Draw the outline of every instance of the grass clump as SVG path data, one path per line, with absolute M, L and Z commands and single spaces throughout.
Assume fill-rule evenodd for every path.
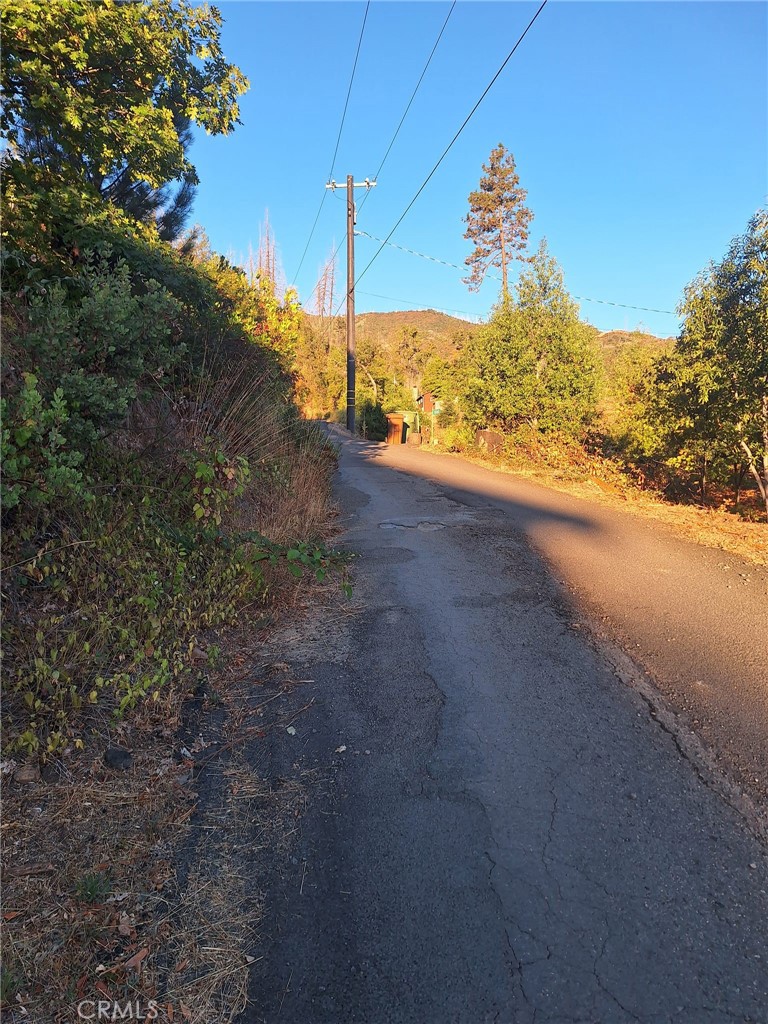
M 93 904 L 100 903 L 112 892 L 112 882 L 110 876 L 102 872 L 89 872 L 82 876 L 78 881 L 76 889 L 76 896 L 81 902 Z

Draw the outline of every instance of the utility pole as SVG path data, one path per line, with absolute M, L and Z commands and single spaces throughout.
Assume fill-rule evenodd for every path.
M 355 427 L 355 397 L 356 375 L 355 342 L 354 247 L 354 228 L 356 221 L 354 198 L 354 187 L 363 187 L 367 190 L 375 186 L 377 182 L 366 179 L 361 183 L 355 183 L 352 175 L 347 175 L 347 290 L 346 313 L 347 376 L 346 427 L 354 435 Z M 325 188 L 333 190 L 341 186 L 332 180 Z

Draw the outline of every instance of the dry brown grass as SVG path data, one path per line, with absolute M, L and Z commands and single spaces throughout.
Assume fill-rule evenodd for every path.
M 227 366 L 226 371 L 202 379 L 198 391 L 181 421 L 176 443 L 186 450 L 205 450 L 211 439 L 222 447 L 230 461 L 239 457 L 247 459 L 256 473 L 237 507 L 233 525 L 238 530 L 256 530 L 275 543 L 317 540 L 328 535 L 335 511 L 330 501 L 330 481 L 335 461 L 333 449 L 317 426 L 286 416 L 283 404 L 275 392 L 278 386 L 247 358 Z
M 243 521 L 247 515 L 252 517 L 250 528 L 257 529 L 275 543 L 286 543 L 292 541 L 311 541 L 330 534 L 336 511 L 331 504 L 329 461 L 332 457 L 328 449 L 319 447 L 313 438 L 297 444 L 293 450 L 286 451 L 283 460 L 284 472 L 282 478 L 257 492 L 251 508 L 242 510 Z
M 154 956 L 168 934 L 167 911 L 174 901 L 174 848 L 194 809 L 194 795 L 188 785 L 190 764 L 175 762 L 168 745 L 158 749 L 152 738 L 126 728 L 120 737 L 134 748 L 134 762 L 131 770 L 117 774 L 93 754 L 56 763 L 38 782 L 18 783 L 7 773 L 3 797 L 4 895 L 3 916 L 6 1019 L 46 1022 L 74 1020 L 79 999 L 149 999 L 158 995 Z
M 137 1001 L 146 1009 L 150 1000 L 158 1002 L 158 1021 L 228 1024 L 246 1005 L 250 967 L 260 960 L 259 931 L 264 899 L 252 874 L 245 869 L 264 847 L 272 858 L 287 849 L 306 800 L 304 786 L 295 782 L 275 790 L 244 753 L 244 744 L 262 741 L 272 729 L 284 729 L 306 710 L 304 694 L 283 672 L 288 666 L 261 666 L 263 679 L 255 677 L 263 636 L 245 624 L 229 641 L 228 667 L 207 684 L 215 698 L 206 704 L 187 748 L 176 736 L 179 722 L 168 718 L 171 703 L 118 730 L 109 738 L 133 750 L 133 763 L 127 772 L 108 768 L 100 755 L 109 737 L 100 736 L 91 753 L 66 757 L 46 767 L 45 776 L 26 783 L 14 779 L 14 762 L 3 762 L 3 914 L 4 1020 L 42 1024 L 76 1021 L 79 1000 Z
M 330 471 L 334 463 L 332 448 L 316 425 L 295 420 L 285 403 L 281 382 L 262 369 L 257 359 L 247 354 L 224 362 L 220 353 L 213 353 L 199 378 L 195 393 L 172 405 L 161 397 L 135 404 L 124 430 L 117 435 L 121 446 L 155 454 L 168 462 L 187 452 L 205 453 L 219 447 L 229 462 L 245 458 L 254 474 L 237 511 L 235 527 L 246 530 L 259 529 L 274 542 L 312 539 L 325 535 L 332 513 L 329 501 Z
M 185 892 L 174 920 L 179 924 L 169 944 L 170 966 L 165 997 L 195 1024 L 233 1021 L 247 1006 L 249 971 L 262 957 L 258 927 L 262 918 L 264 895 L 248 868 L 260 851 L 269 849 L 269 856 L 276 856 L 279 847 L 288 842 L 297 809 L 303 805 L 304 795 L 301 786 L 283 787 L 277 795 L 260 774 L 238 753 L 221 773 L 218 797 L 193 824 L 205 836 L 186 882 Z
M 649 519 L 661 524 L 677 536 L 696 543 L 728 552 L 746 559 L 757 565 L 768 565 L 768 527 L 765 523 L 745 521 L 723 508 L 704 508 L 691 505 L 673 504 L 651 494 L 632 487 L 600 487 L 600 480 L 572 481 L 558 479 L 556 474 L 547 474 L 540 471 L 529 475 L 545 485 L 606 506 L 619 508 L 645 520 Z

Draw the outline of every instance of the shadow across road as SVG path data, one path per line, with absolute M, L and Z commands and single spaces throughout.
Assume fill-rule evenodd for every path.
M 501 511 L 510 516 L 518 526 L 528 533 L 546 524 L 570 528 L 586 534 L 598 533 L 606 528 L 600 517 L 593 514 L 588 502 L 582 502 L 582 509 L 569 503 L 568 498 L 539 485 L 447 456 L 423 453 L 419 449 L 350 439 L 349 448 L 366 462 L 372 461 L 395 472 L 437 485 L 445 497 L 469 508 Z
M 574 607 L 587 616 L 596 633 L 623 649 L 650 677 L 687 732 L 693 732 L 741 790 L 768 814 L 768 679 L 763 642 L 768 604 L 768 572 L 733 555 L 677 537 L 670 529 L 617 508 L 599 505 L 517 476 L 455 458 L 408 447 L 353 442 L 344 446 L 348 457 L 377 470 L 385 468 L 413 481 L 415 489 L 424 496 L 432 485 L 438 495 L 491 516 L 495 514 L 543 559 L 551 574 L 569 590 Z

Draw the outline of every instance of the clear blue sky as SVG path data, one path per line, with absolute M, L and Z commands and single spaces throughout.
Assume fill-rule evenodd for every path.
M 393 237 L 394 243 L 461 266 L 472 247 L 463 237 L 467 200 L 493 147 L 500 141 L 513 153 L 533 217 L 531 245 L 545 235 L 574 296 L 674 311 L 686 283 L 743 231 L 751 214 L 768 200 L 768 6 L 759 2 L 582 2 L 551 0 Z M 327 182 L 366 5 L 361 2 L 225 2 L 217 4 L 224 17 L 223 50 L 250 77 L 251 89 L 241 102 L 241 126 L 228 138 L 197 137 L 190 155 L 202 178 L 193 219 L 204 226 L 215 249 L 240 259 L 257 239 L 267 209 L 288 283 L 294 279 Z M 373 190 L 359 214 L 357 229 L 385 238 L 536 11 L 538 2 L 458 2 L 402 129 Z M 374 176 L 451 6 L 447 1 L 417 2 L 371 2 L 333 175 L 337 181 Z M 499 285 L 491 280 L 474 294 L 461 282 L 462 273 L 387 246 L 357 286 L 357 312 L 411 308 L 439 308 L 485 318 L 497 298 Z M 345 235 L 345 206 L 340 192 L 328 195 L 296 284 L 302 302 L 309 300 L 323 261 Z M 662 336 L 677 333 L 677 317 L 581 300 L 582 315 L 601 329 L 642 327 Z M 357 269 L 362 272 L 379 244 L 357 238 Z M 346 272 L 343 246 L 336 275 L 341 283 Z

